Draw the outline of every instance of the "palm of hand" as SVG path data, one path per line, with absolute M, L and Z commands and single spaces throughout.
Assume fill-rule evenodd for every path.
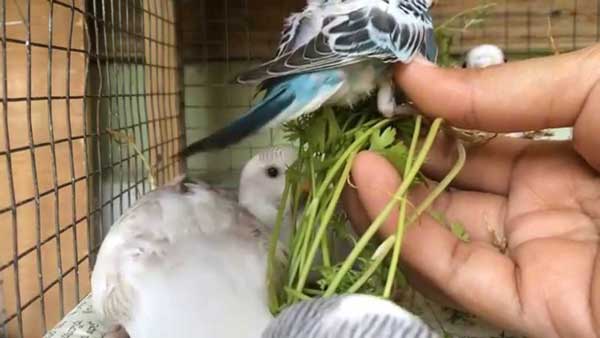
M 573 126 L 573 142 L 537 142 L 499 137 L 482 146 L 468 149 L 466 165 L 453 183 L 454 189 L 443 193 L 433 207 L 449 220 L 462 223 L 472 239 L 466 244 L 429 216 L 424 216 L 406 231 L 402 252 L 402 261 L 415 285 L 425 293 L 469 311 L 498 326 L 521 332 L 532 338 L 584 337 L 600 338 L 600 136 L 600 71 L 600 44 L 562 55 L 519 62 L 478 70 L 442 69 L 422 61 L 397 66 L 395 78 L 397 83 L 425 115 L 444 118 L 451 126 L 490 132 L 509 132 Z M 344 196 L 346 209 L 354 224 L 360 228 L 378 215 L 398 186 L 401 179 L 390 164 L 376 154 L 362 153 L 356 157 L 352 170 L 352 178 L 356 189 L 347 189 Z M 443 142 L 433 148 L 424 170 L 431 179 L 439 181 L 453 164 L 453 145 L 446 147 Z M 408 198 L 416 205 L 429 190 L 422 185 L 413 190 Z M 385 236 L 395 232 L 397 213 L 390 216 L 381 232 Z M 498 244 L 506 244 L 505 253 L 498 249 Z
M 591 316 L 600 314 L 600 178 L 566 143 L 563 147 L 538 145 L 525 149 L 514 165 L 504 213 L 504 232 L 508 247 L 507 256 L 514 261 L 515 281 L 504 281 L 514 286 L 518 302 L 515 307 L 525 326 L 539 331 L 543 327 L 545 336 L 557 335 L 561 337 L 591 337 L 599 329 L 585 326 L 593 322 Z
M 471 162 L 455 183 L 458 188 L 442 195 L 432 208 L 443 213 L 449 220 L 461 222 L 472 240 L 465 244 L 429 216 L 425 216 L 407 230 L 403 246 L 402 259 L 413 285 L 429 296 L 476 314 L 491 323 L 536 337 L 594 337 L 593 316 L 600 317 L 600 177 L 573 151 L 570 143 L 539 143 L 499 140 L 498 144 L 475 151 L 471 150 Z M 347 189 L 345 203 L 353 221 L 359 228 L 377 216 L 399 184 L 398 173 L 385 159 L 367 151 L 358 155 L 352 173 L 357 190 Z M 436 178 L 448 166 L 437 159 L 450 157 L 436 152 L 426 169 Z M 416 204 L 428 193 L 428 188 L 421 186 L 411 193 L 410 199 Z M 392 214 L 382 230 L 383 236 L 394 232 L 397 214 Z M 497 163 L 493 173 L 482 173 L 477 163 Z M 497 162 L 496 157 L 503 151 L 511 155 Z M 486 174 L 495 178 L 491 184 Z

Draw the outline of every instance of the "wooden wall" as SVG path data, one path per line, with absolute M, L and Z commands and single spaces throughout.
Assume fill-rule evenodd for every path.
M 26 15 L 25 1 L 6 1 L 6 37 L 10 39 L 6 47 L 7 67 L 0 70 L 0 78 L 8 77 L 7 93 L 9 101 L 0 112 L 0 210 L 11 207 L 11 189 L 9 185 L 9 174 L 12 178 L 16 208 L 0 213 L 0 266 L 11 264 L 0 272 L 4 287 L 6 311 L 9 317 L 14 315 L 18 306 L 30 305 L 21 313 L 25 337 L 40 337 L 44 327 L 53 325 L 60 319 L 61 295 L 64 291 L 64 309 L 68 310 L 76 304 L 75 283 L 79 283 L 82 293 L 89 289 L 89 267 L 86 261 L 76 264 L 76 257 L 82 258 L 87 250 L 87 187 L 85 180 L 85 165 L 82 121 L 84 116 L 82 99 L 72 99 L 68 110 L 65 96 L 82 97 L 84 88 L 84 54 L 72 52 L 70 56 L 71 66 L 67 65 L 69 36 L 72 36 L 71 48 L 84 49 L 83 16 L 77 13 L 73 18 L 73 33 L 70 34 L 71 11 L 64 7 L 54 6 L 53 36 L 48 33 L 50 9 L 49 2 L 45 0 L 31 0 L 31 40 L 37 44 L 31 46 L 31 103 L 27 102 L 28 73 Z M 8 337 L 18 337 L 18 318 L 8 322 Z M 51 101 L 37 98 L 48 96 L 51 85 L 51 96 L 62 98 Z M 46 47 L 50 42 L 57 47 L 50 56 Z M 45 307 L 46 323 L 40 321 L 41 307 Z M 76 0 L 75 5 L 83 9 L 82 0 Z M 16 282 L 19 286 L 20 298 L 16 296 Z M 44 290 L 43 301 L 37 296 Z M 71 82 L 67 88 L 67 76 Z M 5 143 L 7 135 L 10 143 Z M 13 264 L 16 257 L 18 264 Z
M 160 185 L 181 173 L 182 167 L 172 159 L 183 140 L 179 96 L 179 73 L 174 5 L 172 0 L 139 0 L 115 1 L 114 9 L 123 13 L 125 5 L 140 15 L 136 28 L 125 22 L 105 22 L 108 43 L 117 40 L 111 47 L 102 45 L 88 58 L 86 38 L 96 27 L 89 25 L 86 33 L 85 0 L 75 0 L 73 12 L 68 1 L 56 2 L 45 0 L 0 0 L 6 7 L 6 49 L 0 48 L 0 58 L 6 52 L 7 68 L 0 67 L 0 78 L 8 77 L 7 98 L 2 98 L 3 84 L 0 80 L 0 97 L 5 103 L 0 110 L 0 279 L 5 298 L 0 301 L 0 309 L 5 306 L 8 319 L 8 338 L 43 336 L 45 329 L 51 328 L 90 291 L 90 254 L 106 233 L 102 226 L 108 226 L 143 193 L 149 190 L 149 172 L 131 144 L 115 142 L 106 129 L 110 128 L 135 138 L 135 145 L 151 162 L 153 176 Z M 129 39 L 136 43 L 140 55 L 128 55 L 123 41 Z M 30 44 L 27 43 L 27 2 L 31 7 Z M 26 100 L 31 82 L 31 101 Z M 48 33 L 50 16 L 52 34 Z M 48 45 L 54 46 L 50 55 Z M 18 308 L 24 309 L 18 317 Z M 87 104 L 84 112 L 84 96 Z M 31 62 L 27 57 L 30 50 Z
M 458 39 L 454 52 L 463 52 L 474 45 L 484 42 L 497 44 L 509 53 L 528 54 L 549 53 L 548 20 L 551 19 L 552 34 L 562 52 L 583 47 L 596 42 L 600 39 L 600 2 L 593 0 L 504 0 L 488 1 L 466 0 L 455 1 L 447 0 L 440 0 L 434 10 L 435 20 L 438 25 L 466 8 L 473 8 L 486 3 L 495 4 L 489 11 L 481 25 L 475 26 L 463 33 L 457 33 Z
M 563 51 L 587 45 L 598 40 L 600 23 L 597 0 L 498 0 L 494 1 L 468 0 L 438 0 L 433 12 L 436 25 L 464 10 L 484 4 L 495 4 L 482 25 L 476 26 L 462 34 L 458 33 L 459 43 L 455 45 L 454 52 L 462 52 L 471 45 L 485 41 L 498 44 L 512 53 L 518 53 L 537 50 L 548 50 L 547 27 L 547 17 L 551 17 L 555 35 Z M 241 59 L 264 59 L 272 56 L 277 44 L 283 20 L 291 11 L 300 9 L 305 5 L 305 0 L 261 0 L 247 1 L 239 0 L 221 1 L 199 0 L 186 0 L 181 3 L 182 13 L 184 60 L 188 63 L 197 63 L 212 59 L 230 60 Z

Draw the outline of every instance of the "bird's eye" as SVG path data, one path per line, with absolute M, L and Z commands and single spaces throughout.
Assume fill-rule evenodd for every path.
M 279 176 L 279 169 L 273 166 L 271 166 L 266 169 L 266 171 L 267 175 L 272 178 L 275 178 Z

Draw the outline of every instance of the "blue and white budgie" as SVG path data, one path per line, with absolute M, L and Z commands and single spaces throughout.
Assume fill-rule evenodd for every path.
M 261 338 L 401 338 L 439 338 L 438 334 L 431 329 L 419 318 L 392 302 L 372 296 L 356 294 L 322 298 L 318 298 L 297 303 L 283 310 L 268 327 L 263 334 Z
M 437 48 L 429 8 L 434 0 L 310 0 L 302 12 L 292 14 L 286 21 L 276 56 L 271 60 L 238 76 L 237 81 L 243 84 L 259 84 L 259 91 L 265 91 L 263 99 L 249 110 L 244 116 L 211 135 L 188 146 L 181 154 L 186 157 L 198 152 L 220 149 L 238 142 L 263 128 L 271 127 L 315 111 L 323 106 L 351 106 L 366 98 L 376 90 L 378 109 L 386 116 L 394 115 L 401 110 L 397 105 L 392 77 L 392 63 L 400 62 L 409 63 L 419 52 L 434 62 L 437 56 Z

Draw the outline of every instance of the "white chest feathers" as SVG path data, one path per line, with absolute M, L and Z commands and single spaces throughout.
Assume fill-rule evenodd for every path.
M 384 66 L 369 62 L 363 62 L 343 68 L 345 80 L 343 85 L 328 102 L 329 104 L 347 106 L 351 107 L 372 94 L 377 88 L 377 84 L 381 81 L 382 71 Z

